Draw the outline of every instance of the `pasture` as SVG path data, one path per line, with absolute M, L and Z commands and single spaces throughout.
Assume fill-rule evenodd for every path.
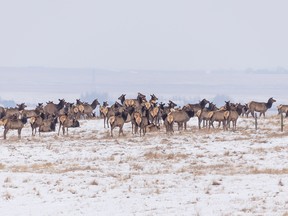
M 22 139 L 18 140 L 17 131 L 10 131 L 7 140 L 3 140 L 3 128 L 0 129 L 1 138 L 0 183 L 1 181 L 0 208 L 2 215 L 177 215 L 288 215 L 288 170 L 287 166 L 288 150 L 288 127 L 284 127 L 284 132 L 280 132 L 280 116 L 270 115 L 267 117 L 258 119 L 258 130 L 254 131 L 254 118 L 239 117 L 236 131 L 224 131 L 220 129 L 198 129 L 197 117 L 191 118 L 187 125 L 187 131 L 176 131 L 171 135 L 167 135 L 162 124 L 160 132 L 153 133 L 149 132 L 143 137 L 132 135 L 130 122 L 124 125 L 124 136 L 118 137 L 118 129 L 115 129 L 115 136 L 111 138 L 109 129 L 103 129 L 103 119 L 80 120 L 80 128 L 70 128 L 68 136 L 59 135 L 55 132 L 38 134 L 31 136 L 31 126 L 27 123 L 22 131 Z

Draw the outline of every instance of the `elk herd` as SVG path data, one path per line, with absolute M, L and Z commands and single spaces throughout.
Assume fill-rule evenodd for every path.
M 158 99 L 154 94 L 150 95 L 151 99 L 147 99 L 145 95 L 139 93 L 135 99 L 127 99 L 125 94 L 122 94 L 115 103 L 110 106 L 106 100 L 101 106 L 96 98 L 91 104 L 83 102 L 77 99 L 75 104 L 67 102 L 63 99 L 59 99 L 58 104 L 51 101 L 46 102 L 46 104 L 40 103 L 34 109 L 30 110 L 26 109 L 25 103 L 17 104 L 16 108 L 8 108 L 0 107 L 0 125 L 4 126 L 3 138 L 6 139 L 8 130 L 18 130 L 18 137 L 21 138 L 21 131 L 28 120 L 31 126 L 32 136 L 35 136 L 38 130 L 39 135 L 44 132 L 52 132 L 56 130 L 56 125 L 59 124 L 58 131 L 59 136 L 61 128 L 63 135 L 68 134 L 68 128 L 79 127 L 80 125 L 79 119 L 88 119 L 95 116 L 94 110 L 99 105 L 100 117 L 103 118 L 104 128 L 110 128 L 110 133 L 113 138 L 113 130 L 119 127 L 119 137 L 123 132 L 123 127 L 125 123 L 131 123 L 132 127 L 132 134 L 138 134 L 142 136 L 151 131 L 159 131 L 161 126 L 165 128 L 167 134 L 174 133 L 174 125 L 178 126 L 178 130 L 186 130 L 188 121 L 193 117 L 198 118 L 198 128 L 214 128 L 214 122 L 218 122 L 218 127 L 222 126 L 224 130 L 232 129 L 236 130 L 237 121 L 239 117 L 246 115 L 247 118 L 250 113 L 254 117 L 256 111 L 265 117 L 265 113 L 272 105 L 276 100 L 270 97 L 267 102 L 260 102 L 252 101 L 247 104 L 233 103 L 226 101 L 223 106 L 218 108 L 214 103 L 204 99 L 195 104 L 187 104 L 180 108 L 173 101 L 169 100 L 167 104 L 158 101 Z M 278 105 L 278 113 L 288 115 L 288 105 Z

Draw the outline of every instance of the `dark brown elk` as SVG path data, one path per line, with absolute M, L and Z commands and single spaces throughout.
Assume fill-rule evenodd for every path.
M 254 118 L 254 112 L 258 112 L 260 113 L 259 117 L 261 117 L 262 113 L 265 118 L 265 112 L 269 109 L 271 108 L 273 103 L 277 101 L 271 97 L 266 103 L 264 102 L 258 102 L 252 101 L 248 104 L 249 112 L 251 112 L 251 114 Z
M 113 137 L 113 132 L 114 128 L 119 127 L 119 136 L 120 136 L 122 132 L 122 135 L 124 135 L 123 131 L 123 127 L 129 113 L 125 110 L 126 111 L 116 113 L 115 115 L 110 117 L 109 120 L 110 125 L 111 129 L 111 137 Z
M 26 116 L 22 116 L 21 120 L 20 118 L 19 120 L 17 115 L 15 115 L 13 116 L 8 117 L 10 118 L 2 119 L 4 126 L 4 139 L 6 139 L 6 136 L 9 130 L 18 130 L 18 137 L 20 140 L 21 136 L 21 133 L 22 129 L 27 122 L 27 118 Z
M 59 110 L 60 110 L 64 107 L 65 103 L 65 100 L 63 99 L 59 99 L 59 103 L 58 104 L 54 104 L 54 103 L 50 101 L 48 102 L 47 103 L 44 107 L 44 112 L 46 116 L 49 116 L 58 115 Z
M 283 113 L 287 114 L 284 116 L 287 117 L 288 115 L 288 105 L 279 104 L 281 105 L 277 106 L 278 114 L 279 115 Z
M 117 99 L 120 100 L 121 104 L 125 106 L 126 107 L 139 107 L 142 103 L 147 101 L 146 98 L 146 96 L 140 93 L 138 93 L 138 95 L 136 99 L 127 99 L 125 98 L 126 94 L 123 94 Z
M 17 104 L 17 107 L 13 108 L 7 108 L 5 114 L 6 117 L 8 118 L 12 116 L 17 115 L 18 118 L 19 116 L 21 111 L 25 109 L 27 106 L 26 107 L 25 103 L 20 103 L 22 104 Z
M 66 133 L 68 136 L 68 128 L 71 128 L 80 127 L 80 124 L 78 120 L 74 117 L 72 117 L 68 115 L 63 115 L 59 117 L 59 126 L 58 135 L 60 134 L 60 130 L 62 126 L 63 135 L 65 135 L 65 127 L 66 129 Z
M 0 106 L 0 119 L 2 119 L 6 114 L 5 108 Z

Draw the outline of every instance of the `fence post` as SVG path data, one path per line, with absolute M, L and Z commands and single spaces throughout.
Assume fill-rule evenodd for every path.
M 258 126 L 257 123 L 258 125 L 257 120 L 257 113 L 255 113 L 255 130 L 257 131 Z
M 281 113 L 281 132 L 283 132 L 284 124 L 283 117 L 283 113 Z

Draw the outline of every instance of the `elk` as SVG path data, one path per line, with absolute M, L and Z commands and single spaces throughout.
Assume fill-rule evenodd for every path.
M 140 93 L 138 93 L 137 99 L 125 99 L 126 94 L 123 94 L 117 99 L 120 100 L 121 104 L 125 106 L 125 107 L 129 107 L 130 105 L 130 107 L 134 106 L 135 107 L 139 107 L 142 103 L 147 101 L 146 98 L 146 96 Z
M 57 122 L 57 117 L 48 117 L 50 118 L 46 119 L 44 113 L 41 113 L 41 114 L 35 117 L 31 117 L 30 120 L 30 122 L 32 130 L 32 136 L 35 136 L 37 128 L 38 128 L 39 135 L 40 137 L 40 132 L 50 132 L 55 131 L 55 127 Z
M 278 111 L 278 115 L 282 114 L 283 113 L 287 114 L 284 116 L 287 117 L 288 115 L 288 105 L 279 104 L 281 105 L 277 106 Z
M 209 112 L 214 111 L 218 110 L 217 109 L 217 107 L 211 102 L 209 102 L 209 104 L 208 108 L 201 109 L 197 111 L 196 115 L 198 118 L 198 126 L 200 130 L 201 128 L 201 123 L 203 120 L 203 127 L 206 126 L 206 128 L 208 124 L 207 124 L 209 120 Z
M 108 115 L 109 109 L 110 109 L 112 108 L 108 107 L 108 104 L 106 100 L 101 107 L 100 105 L 100 117 L 101 115 L 104 119 L 104 128 L 106 128 L 106 123 L 107 121 L 107 126 L 109 127 L 107 115 Z
M 22 113 L 24 116 L 25 114 L 27 118 L 35 117 L 36 116 L 42 114 L 40 113 L 44 113 L 43 104 L 44 103 L 38 103 L 38 104 L 34 110 L 23 110 Z
M 183 126 L 184 123 L 184 130 L 188 129 L 185 127 L 187 127 L 187 123 L 190 119 L 190 118 L 194 116 L 194 111 L 189 108 L 185 107 L 181 110 L 179 110 L 173 111 L 169 114 L 173 116 L 173 121 L 178 123 L 178 130 L 180 130 Z
M 58 104 L 55 104 L 51 101 L 47 102 L 47 104 L 43 107 L 45 115 L 49 116 L 58 115 L 59 110 L 60 110 L 64 107 L 65 103 L 65 100 L 63 99 L 59 99 L 58 98 L 59 102 Z
M 20 103 L 22 104 L 17 104 L 17 107 L 13 108 L 10 108 L 6 109 L 5 116 L 8 118 L 12 116 L 17 115 L 18 118 L 19 116 L 21 111 L 25 109 L 27 106 L 26 107 L 25 103 Z
M 204 98 L 204 100 L 203 98 L 200 102 L 199 100 L 199 103 L 193 104 L 188 104 L 183 107 L 188 107 L 196 113 L 200 110 L 203 110 L 205 107 L 207 103 L 208 105 L 209 101 Z
M 22 116 L 19 120 L 17 114 L 14 115 L 8 118 L 4 119 L 2 119 L 2 124 L 4 124 L 4 139 L 6 139 L 6 136 L 9 130 L 18 130 L 18 137 L 20 140 L 21 136 L 21 133 L 22 129 L 27 122 L 27 118 L 26 116 Z
M 2 119 L 6 114 L 5 108 L 0 106 L 0 119 Z
M 85 116 L 89 117 L 88 118 L 93 116 L 93 112 L 95 108 L 96 109 L 97 106 L 101 104 L 99 103 L 98 99 L 95 99 L 91 104 L 87 103 L 83 103 L 79 101 L 81 100 L 77 100 L 77 105 L 81 107 L 79 107 L 80 112 Z M 81 112 L 82 108 L 84 110 Z M 81 105 L 83 106 L 83 108 L 80 106 Z
M 227 129 L 226 124 L 226 118 L 228 118 L 224 116 L 224 113 L 227 111 L 225 110 L 219 110 L 215 111 L 212 111 L 208 113 L 209 123 L 209 130 L 210 128 L 211 124 L 214 129 L 213 121 L 217 121 L 219 122 L 219 126 L 217 127 L 221 127 L 220 126 L 221 121 L 223 124 L 223 129 L 225 130 Z
M 262 113 L 265 118 L 265 112 L 269 109 L 271 108 L 273 103 L 277 101 L 271 97 L 271 99 L 270 97 L 266 103 L 264 102 L 259 102 L 251 101 L 248 105 L 249 110 L 247 115 L 247 117 L 250 111 L 251 113 L 251 114 L 254 118 L 254 112 L 258 112 L 260 113 L 259 117 L 261 117 Z
M 232 120 L 232 130 L 234 131 L 236 130 L 236 126 L 238 118 L 242 113 L 244 105 L 238 104 L 233 104 L 231 105 L 230 103 L 226 102 L 226 106 L 227 110 L 224 114 L 224 116 L 227 121 L 228 128 L 229 126 L 230 128 L 230 123 Z
M 110 117 L 109 120 L 110 125 L 111 129 L 111 137 L 113 137 L 113 130 L 115 127 L 119 127 L 119 137 L 120 135 L 120 134 L 124 135 L 123 131 L 123 127 L 128 115 L 128 113 L 125 109 L 123 112 L 118 112 L 113 116 Z
M 162 115 L 162 119 L 163 119 L 166 131 L 166 134 L 170 134 L 174 132 L 173 127 L 174 122 L 174 118 L 172 114 L 171 116 L 171 113 L 163 113 Z
M 65 129 L 66 127 L 67 136 L 68 134 L 68 128 L 80 127 L 80 124 L 78 120 L 77 121 L 75 117 L 72 117 L 66 114 L 67 115 L 63 115 L 59 117 L 59 126 L 58 135 L 59 137 L 61 126 L 62 126 L 63 135 L 65 135 Z

